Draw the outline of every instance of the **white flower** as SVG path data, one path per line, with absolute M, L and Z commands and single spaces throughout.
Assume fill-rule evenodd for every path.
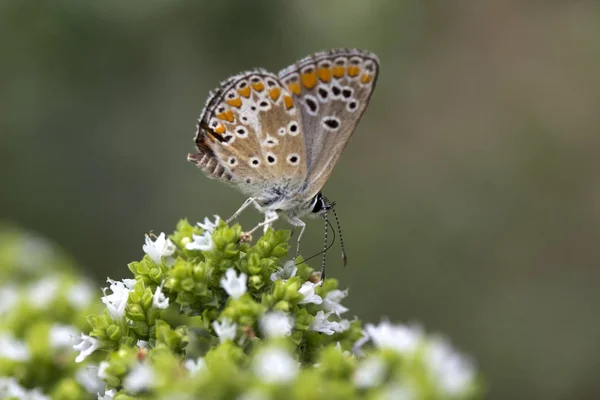
M 154 295 L 153 296 L 153 307 L 154 307 L 158 309 L 166 309 L 169 305 L 169 298 L 168 298 L 163 294 L 162 289 L 162 285 L 157 287 Z
M 287 351 L 277 348 L 270 348 L 260 352 L 255 358 L 253 364 L 253 370 L 256 375 L 264 381 L 268 383 L 284 383 L 289 382 L 295 378 L 299 370 L 299 365 L 297 361 L 293 359 Z
M 299 304 L 309 304 L 307 303 L 321 304 L 323 300 L 319 295 L 315 294 L 315 286 L 318 285 L 307 280 L 298 291 L 300 293 L 304 296 L 304 299 L 299 302 Z
M 114 389 L 109 390 L 105 391 L 104 395 L 99 395 L 101 394 L 97 393 L 98 397 L 98 400 L 112 400 L 117 393 L 118 392 Z
M 370 339 L 370 338 L 367 332 L 363 330 L 363 336 L 360 338 L 353 344 L 352 349 L 352 353 L 353 353 L 358 356 L 362 356 L 365 354 L 362 350 L 362 346 L 367 343 Z
M 397 383 L 393 383 L 387 386 L 382 394 L 381 400 L 413 400 L 417 399 L 417 398 L 413 390 L 412 391 L 409 387 L 403 386 Z
M 220 343 L 222 343 L 229 339 L 230 340 L 234 340 L 236 336 L 237 332 L 237 324 L 232 322 L 229 318 L 224 318 L 222 322 L 213 321 L 212 326 L 216 333 L 219 338 Z
M 378 386 L 383 382 L 387 369 L 385 362 L 380 357 L 373 356 L 361 362 L 355 371 L 353 377 L 354 384 L 359 388 L 368 388 Z
M 97 349 L 98 349 L 100 345 L 100 341 L 96 338 L 91 337 L 87 335 L 81 334 L 80 338 L 74 338 L 81 341 L 77 344 L 72 346 L 75 350 L 81 352 L 76 358 L 75 360 L 78 364 L 90 355 Z
M 429 343 L 425 355 L 425 362 L 432 375 L 442 389 L 450 396 L 460 395 L 467 389 L 474 378 L 475 374 L 471 361 L 454 351 L 447 341 L 441 339 L 437 339 Z
M 280 279 L 282 280 L 286 280 L 290 279 L 295 276 L 298 269 L 296 265 L 294 260 L 288 260 L 284 265 L 282 269 L 278 271 L 271 274 L 270 279 L 274 282 Z
M 31 389 L 33 390 L 28 390 L 22 387 L 15 378 L 0 377 L 0 398 L 4 399 L 9 398 L 13 399 L 32 400 L 50 400 L 49 396 L 45 396 L 38 388 Z
M 237 299 L 245 293 L 247 289 L 246 285 L 247 281 L 247 275 L 241 271 L 239 277 L 233 268 L 229 268 L 226 272 L 225 277 L 220 280 L 221 287 L 228 293 L 228 295 L 235 299 Z
M 113 293 L 109 295 L 105 294 L 108 288 L 102 288 L 104 295 L 100 300 L 106 305 L 110 315 L 115 321 L 122 319 L 125 313 L 125 309 L 130 291 L 123 282 L 107 279 L 110 284 L 110 289 Z
M 310 330 L 324 333 L 328 335 L 332 335 L 336 332 L 342 332 L 348 329 L 350 325 L 350 322 L 346 320 L 336 321 L 329 321 L 328 318 L 332 313 L 324 313 L 324 311 L 319 311 L 315 316 L 315 318 L 311 324 Z
M 341 291 L 337 289 L 331 291 L 327 294 L 323 300 L 323 308 L 325 311 L 332 312 L 338 315 L 338 316 L 349 310 L 345 307 L 339 303 L 348 295 L 348 290 Z
M 67 294 L 67 298 L 73 307 L 80 309 L 85 307 L 89 305 L 92 299 L 94 290 L 92 288 L 88 283 L 82 282 L 78 282 L 69 288 L 69 290 Z
M 145 363 L 143 363 L 135 366 L 127 375 L 123 381 L 123 386 L 126 390 L 131 392 L 136 393 L 148 390 L 154 385 L 155 379 L 155 375 L 154 371 L 151 366 Z
M 294 325 L 294 321 L 292 316 L 280 311 L 276 311 L 274 312 L 268 312 L 263 315 L 260 320 L 260 326 L 266 337 L 270 338 L 282 336 L 290 336 Z
M 213 247 L 214 244 L 212 238 L 212 233 L 206 229 L 202 235 L 198 235 L 192 234 L 193 242 L 186 243 L 186 249 L 191 250 L 210 251 Z
M 150 342 L 139 339 L 138 339 L 136 343 L 136 346 L 140 348 L 140 349 L 144 348 L 145 349 L 149 349 L 149 343 Z
M 136 282 L 136 280 L 134 279 L 122 279 L 122 281 L 125 286 L 129 291 L 133 291 L 134 290 L 134 286 Z
M 97 377 L 103 380 L 107 378 L 108 376 L 106 372 L 106 371 L 110 364 L 106 361 L 101 361 L 98 366 Z
M 143 246 L 143 251 L 150 256 L 153 262 L 157 265 L 161 263 L 162 257 L 169 257 L 175 252 L 176 248 L 174 243 L 170 239 L 166 238 L 165 234 L 161 233 L 153 242 L 149 235 L 145 235 L 145 243 Z
M 52 277 L 46 277 L 34 283 L 29 287 L 28 292 L 28 297 L 30 302 L 33 307 L 38 308 L 42 308 L 48 306 L 53 300 L 57 295 L 60 284 L 58 278 Z
M 100 391 L 105 387 L 105 383 L 100 379 L 99 372 L 97 367 L 92 365 L 86 365 L 88 366 L 79 369 L 76 373 L 75 377 L 78 383 L 84 387 L 88 393 L 96 393 Z
M 12 309 L 17 303 L 19 299 L 18 292 L 14 287 L 10 286 L 4 286 L 0 288 L 0 316 L 6 313 Z
M 213 232 L 219 224 L 220 218 L 218 215 L 214 215 L 215 221 L 214 223 L 210 222 L 210 220 L 206 217 L 205 216 L 204 223 L 198 223 L 198 227 L 199 226 L 204 230 L 212 234 Z
M 243 393 L 234 400 L 268 400 L 272 397 L 266 395 L 265 393 L 257 389 L 250 389 L 252 390 Z
M 419 328 L 406 326 L 401 324 L 393 325 L 387 321 L 383 321 L 377 326 L 371 324 L 367 324 L 365 329 L 369 337 L 378 348 L 389 348 L 394 350 L 401 354 L 414 352 L 422 341 L 422 333 Z
M 6 334 L 0 334 L 0 358 L 4 358 L 16 361 L 28 361 L 30 358 L 30 352 L 28 347 L 26 343 L 22 341 L 15 339 L 11 336 Z
M 205 369 L 206 365 L 205 360 L 201 357 L 195 360 L 193 359 L 187 359 L 184 364 L 184 367 L 189 371 L 191 375 L 194 375 Z
M 78 331 L 74 327 L 69 325 L 65 325 L 55 324 L 50 328 L 49 335 L 49 341 L 52 348 L 57 349 L 67 348 L 72 346 L 72 339 L 78 335 Z

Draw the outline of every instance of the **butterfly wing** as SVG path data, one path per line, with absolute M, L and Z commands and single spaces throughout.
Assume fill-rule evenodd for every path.
M 188 155 L 188 160 L 192 161 L 205 172 L 208 177 L 222 179 L 239 187 L 242 191 L 267 203 L 275 201 L 284 193 L 297 190 L 304 184 L 306 178 L 307 164 L 305 148 L 301 132 L 300 112 L 293 100 L 291 92 L 280 84 L 278 77 L 260 68 L 234 76 L 222 83 L 220 88 L 210 94 L 205 107 L 200 116 L 195 141 L 199 153 Z
M 349 140 L 366 108 L 374 89 L 379 70 L 379 59 L 372 53 L 355 49 L 336 49 L 314 54 L 280 71 L 279 78 L 282 83 L 292 94 L 299 111 L 306 144 L 307 170 L 307 184 L 303 197 L 310 199 L 320 191 Z

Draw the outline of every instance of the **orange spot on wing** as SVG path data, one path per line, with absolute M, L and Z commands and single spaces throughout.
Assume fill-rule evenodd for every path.
M 262 82 L 258 82 L 256 83 L 252 83 L 252 88 L 258 92 L 260 92 L 264 90 L 264 84 Z
M 308 89 L 312 89 L 316 84 L 317 80 L 317 76 L 315 71 L 310 72 L 301 74 L 301 80 L 303 85 Z
M 288 85 L 288 89 L 294 94 L 296 95 L 300 95 L 301 91 L 301 87 L 299 82 L 293 82 Z
M 218 118 L 229 122 L 233 122 L 234 120 L 234 115 L 232 111 L 230 110 L 228 110 L 224 112 L 217 115 Z
M 213 132 L 220 135 L 221 134 L 223 134 L 226 130 L 225 126 L 223 124 L 219 123 L 216 128 L 214 128 Z
M 328 82 L 331 80 L 332 74 L 331 69 L 329 68 L 318 68 L 317 72 L 320 80 L 324 82 Z
M 250 86 L 247 86 L 243 88 L 238 90 L 238 93 L 242 96 L 246 98 L 248 98 L 249 97 L 251 93 L 251 89 Z
M 287 110 L 291 109 L 294 105 L 294 103 L 292 98 L 293 97 L 285 95 L 287 96 L 284 96 L 284 103 Z
M 270 90 L 269 94 L 272 100 L 275 101 L 279 98 L 281 92 L 280 88 L 276 87 L 275 87 Z
M 366 84 L 372 81 L 373 77 L 372 75 L 367 74 L 363 74 L 360 79 L 361 83 Z
M 226 100 L 227 104 L 229 104 L 229 105 L 237 108 L 241 107 L 242 103 L 241 99 L 239 97 L 235 97 L 237 98 L 231 99 Z
M 333 69 L 333 73 L 334 77 L 339 78 L 340 78 L 344 76 L 346 71 L 346 67 L 344 66 L 334 66 Z
M 351 77 L 357 76 L 360 72 L 360 67 L 353 65 L 349 67 L 348 68 L 348 75 Z

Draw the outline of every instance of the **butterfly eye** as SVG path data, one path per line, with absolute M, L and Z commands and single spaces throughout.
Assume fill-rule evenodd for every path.
M 288 133 L 292 136 L 296 136 L 299 132 L 299 130 L 297 122 L 293 121 L 288 124 Z
M 340 120 L 337 118 L 332 116 L 328 116 L 324 118 L 323 117 L 322 123 L 323 125 L 327 130 L 334 131 L 338 130 L 340 126 Z
M 300 157 L 298 154 L 294 153 L 290 154 L 289 154 L 287 158 L 287 162 L 292 165 L 298 165 L 299 161 L 300 161 Z

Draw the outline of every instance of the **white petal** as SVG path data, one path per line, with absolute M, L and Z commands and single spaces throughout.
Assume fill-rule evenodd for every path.
M 155 375 L 154 371 L 150 365 L 144 363 L 137 365 L 128 373 L 123 381 L 123 386 L 126 390 L 131 392 L 136 393 L 148 390 L 154 385 L 155 379 Z
M 113 320 L 119 320 L 123 318 L 128 299 L 129 293 L 130 292 L 123 282 L 115 281 L 110 279 L 106 280 L 110 283 L 110 287 L 102 289 L 105 296 L 100 299 L 106 306 Z M 113 291 L 111 295 L 106 294 L 107 290 Z
M 280 279 L 282 280 L 286 280 L 290 279 L 295 276 L 298 269 L 296 265 L 294 260 L 288 260 L 284 265 L 282 269 L 278 271 L 271 274 L 270 278 L 273 282 Z
M 270 338 L 274 337 L 287 336 L 291 335 L 292 330 L 294 325 L 293 317 L 283 312 L 279 311 L 269 312 L 261 317 L 260 322 L 261 330 L 264 332 L 265 336 Z
M 395 350 L 401 354 L 414 352 L 422 341 L 423 336 L 421 330 L 415 327 L 406 326 L 401 324 L 393 325 L 387 321 L 383 321 L 379 325 L 367 324 L 365 328 L 366 331 L 377 348 L 389 348 Z
M 169 240 L 163 232 L 153 241 L 147 234 L 145 237 L 145 243 L 143 246 L 143 251 L 150 256 L 153 262 L 157 265 L 161 263 L 162 257 L 166 257 L 170 256 L 175 252 L 176 248 L 174 244 Z
M 85 388 L 88 393 L 96 393 L 104 389 L 105 383 L 100 379 L 99 374 L 98 367 L 94 365 L 87 365 L 76 371 L 75 377 L 77 382 Z
M 238 276 L 233 268 L 229 268 L 226 272 L 225 277 L 220 280 L 221 287 L 223 287 L 228 294 L 235 299 L 237 299 L 243 295 L 247 290 L 247 276 L 245 273 L 241 272 L 238 278 Z
M 153 307 L 160 309 L 166 309 L 169 305 L 169 298 L 166 297 L 162 292 L 162 286 L 158 286 L 153 297 Z
M 237 334 L 237 325 L 230 320 L 225 317 L 222 322 L 217 321 L 213 321 L 212 325 L 215 332 L 219 338 L 220 343 L 226 342 L 224 341 L 229 340 L 234 340 Z
M 325 311 L 329 311 L 339 315 L 349 310 L 345 307 L 339 303 L 348 295 L 348 290 L 342 291 L 337 289 L 328 293 L 323 300 L 323 308 Z
M 50 328 L 49 335 L 49 341 L 52 348 L 57 349 L 72 347 L 72 340 L 78 335 L 78 331 L 74 327 L 70 325 L 65 325 L 55 324 Z
M 475 375 L 474 369 L 471 362 L 453 349 L 448 342 L 442 339 L 436 339 L 429 344 L 425 356 L 426 364 L 437 382 L 444 392 L 451 396 L 460 395 L 468 388 L 474 379 Z
M 284 383 L 289 382 L 297 376 L 299 369 L 299 365 L 297 361 L 293 359 L 287 351 L 277 348 L 271 348 L 261 351 L 255 358 L 253 362 L 253 371 L 259 378 L 268 383 Z
M 303 300 L 298 303 L 301 304 L 309 304 L 307 303 L 321 304 L 323 300 L 320 296 L 314 293 L 316 284 L 309 281 L 306 281 L 298 291 L 300 293 L 304 296 Z
M 189 371 L 191 375 L 194 375 L 205 369 L 206 365 L 205 360 L 201 357 L 195 360 L 191 359 L 186 360 L 184 364 L 185 368 Z
M 212 238 L 212 233 L 207 230 L 201 235 L 192 234 L 193 241 L 186 244 L 186 249 L 191 250 L 210 251 L 213 247 L 214 244 Z
M 0 358 L 4 358 L 20 362 L 24 361 L 28 361 L 30 358 L 30 352 L 28 347 L 26 343 L 20 340 L 16 339 L 11 336 L 7 334 L 0 334 Z
M 204 230 L 209 233 L 210 233 L 211 235 L 218 225 L 220 220 L 220 218 L 218 215 L 214 215 L 215 221 L 213 224 L 206 216 L 203 223 L 198 223 L 198 227 L 199 226 Z
M 72 347 L 81 353 L 76 357 L 75 361 L 78 363 L 82 362 L 86 358 L 94 352 L 100 346 L 100 342 L 98 339 L 91 337 L 87 335 L 81 334 L 80 338 L 76 338 L 76 340 L 80 340 L 80 342 Z
M 361 362 L 355 371 L 353 377 L 354 384 L 359 388 L 368 388 L 378 386 L 384 381 L 387 368 L 385 362 L 379 357 L 371 356 L 373 357 L 368 358 Z

